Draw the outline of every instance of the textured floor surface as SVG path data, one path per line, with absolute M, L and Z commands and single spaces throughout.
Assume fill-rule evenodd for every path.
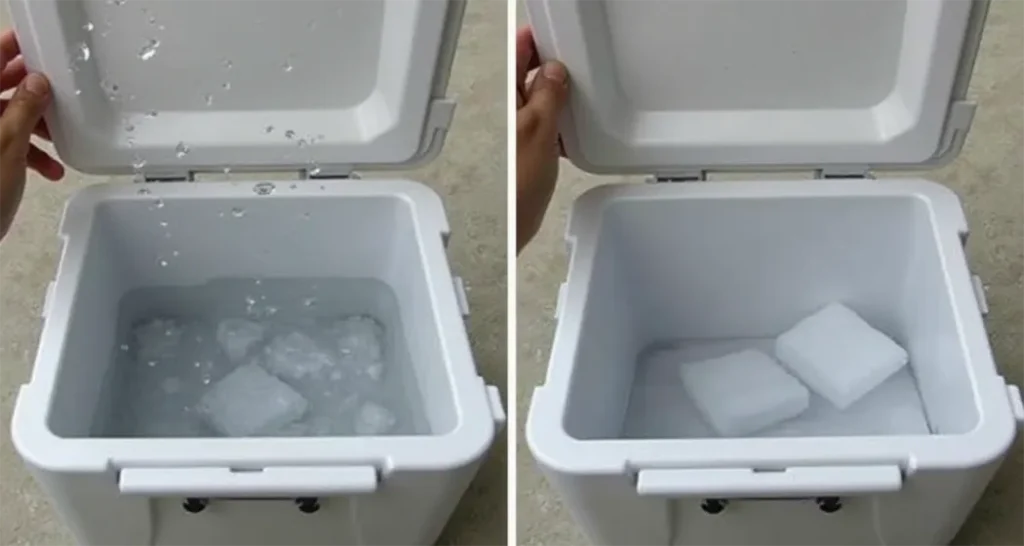
M 1024 385 L 1022 343 L 1024 292 L 1021 279 L 1024 272 L 1024 185 L 1022 123 L 1024 119 L 1024 2 L 1017 0 L 996 0 L 991 7 L 980 54 L 976 65 L 970 95 L 981 104 L 962 155 L 949 167 L 924 175 L 955 190 L 962 199 L 972 229 L 968 247 L 972 269 L 987 283 L 990 312 L 986 321 L 993 351 L 1000 369 L 1010 382 Z M 567 210 L 575 197 L 596 184 L 639 180 L 589 176 L 564 164 L 559 186 L 542 232 L 518 259 L 518 414 L 522 428 L 534 386 L 543 382 L 554 325 L 553 317 L 557 286 L 565 279 L 566 259 L 563 237 Z M 1024 473 L 1022 469 L 1022 442 L 1019 436 L 1007 460 L 958 536 L 957 543 L 979 545 L 1024 545 L 1021 515 L 1024 511 Z M 518 535 L 520 544 L 580 544 L 586 541 L 557 495 L 536 470 L 522 439 L 516 462 L 518 466 Z M 525 22 L 520 8 L 518 21 Z
M 448 252 L 455 272 L 466 280 L 471 312 L 469 331 L 476 362 L 486 380 L 504 390 L 506 382 L 506 66 L 506 4 L 492 0 L 474 0 L 468 3 L 449 93 L 459 99 L 456 118 L 442 156 L 427 167 L 401 176 L 423 181 L 443 196 L 452 233 Z M 9 422 L 17 388 L 29 378 L 40 327 L 40 306 L 45 286 L 54 276 L 58 255 L 57 225 L 66 198 L 84 185 L 107 182 L 110 178 L 72 175 L 58 185 L 32 177 L 16 223 L 0 247 L 0 544 L 70 545 L 69 535 L 23 467 L 10 443 Z M 506 446 L 503 434 L 441 537 L 440 544 L 504 544 L 506 540 Z M 0 16 L 5 29 L 10 20 L 4 4 Z

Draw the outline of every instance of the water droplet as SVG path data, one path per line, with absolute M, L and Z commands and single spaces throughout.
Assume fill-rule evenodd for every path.
M 256 304 L 256 300 L 251 296 L 246 296 L 245 300 L 247 307 L 252 307 Z
M 201 379 L 204 384 L 208 384 L 211 382 L 211 378 L 209 376 L 205 376 Z
M 229 59 L 225 59 L 221 62 L 224 68 L 229 70 L 233 68 L 233 62 Z
M 206 106 L 212 106 L 214 101 L 214 97 L 213 94 L 206 94 L 205 97 L 205 102 Z
M 148 195 L 151 193 L 149 189 L 147 188 L 140 188 L 137 193 L 140 195 Z
M 136 157 L 133 162 L 132 166 L 135 171 L 139 171 L 143 169 L 148 161 L 142 158 Z
M 317 21 L 315 20 L 311 20 L 307 25 L 309 30 L 315 30 L 317 26 Z
M 231 88 L 231 84 L 230 82 L 226 82 L 222 84 L 222 88 L 226 91 L 230 90 Z
M 135 143 L 135 141 L 134 137 L 130 136 L 126 139 L 126 143 L 129 148 L 133 148 Z
M 131 123 L 126 123 L 124 126 L 125 131 L 128 132 L 132 132 L 135 130 L 135 126 Z
M 225 215 L 226 214 L 222 211 L 221 210 L 218 214 L 218 217 L 223 218 Z
M 228 175 L 231 173 L 231 169 L 232 170 L 230 166 L 227 166 L 223 168 L 222 171 L 224 175 Z
M 270 125 L 269 125 L 265 127 L 265 133 L 269 134 L 270 133 L 274 130 L 274 126 Z
M 291 60 L 289 57 L 282 66 L 282 70 L 287 73 L 292 72 L 294 68 L 291 62 Z
M 81 89 L 76 88 L 74 92 L 75 95 L 77 96 L 81 95 L 82 91 Z
M 145 113 L 145 117 L 149 119 L 155 118 L 159 115 L 157 111 L 149 111 Z
M 120 346 L 120 350 L 123 352 L 127 352 L 129 350 L 129 346 L 126 344 L 121 344 Z
M 167 260 L 162 258 L 158 260 L 160 267 L 166 267 L 169 265 Z
M 297 146 L 300 148 L 305 147 L 307 143 L 307 142 L 304 138 L 300 138 L 297 142 Z
M 150 210 L 155 209 L 161 209 L 164 207 L 164 203 L 161 198 L 157 198 L 153 203 Z
M 262 279 L 258 279 L 258 278 L 254 280 L 254 284 L 258 286 L 262 284 Z
M 116 6 L 122 6 L 125 2 L 127 0 L 111 0 L 111 2 L 108 2 Z
M 201 362 L 197 361 L 196 360 L 193 364 L 194 367 L 196 368 L 200 368 L 201 366 Z
M 150 15 L 148 19 L 148 23 L 151 25 L 155 25 L 157 20 L 155 16 Z M 160 30 L 163 30 L 163 28 L 161 25 Z
M 178 257 L 180 254 L 181 253 L 177 250 L 175 250 L 171 252 L 173 257 Z
M 310 307 L 315 306 L 317 302 L 316 298 L 315 298 L 309 297 L 311 298 L 307 298 L 303 301 L 303 305 L 306 307 Z
M 175 152 L 176 150 L 176 155 L 179 159 L 184 157 L 190 152 L 190 148 L 183 142 L 179 142 L 176 147 Z
M 86 22 L 83 26 L 82 28 L 87 32 L 91 32 L 94 30 L 95 26 L 92 22 Z
M 292 130 L 286 130 L 284 134 L 284 136 L 288 139 L 293 139 L 295 136 L 295 132 Z
M 147 362 L 147 365 L 150 367 L 155 367 L 157 363 L 153 360 L 151 360 Z
M 316 138 L 317 138 L 318 141 L 321 141 L 325 139 L 325 135 L 323 134 L 318 134 Z
M 253 189 L 257 195 L 270 195 L 276 188 L 274 184 L 270 182 L 263 182 L 255 185 Z
M 277 313 L 278 309 L 276 307 L 272 306 L 268 306 L 266 309 L 266 315 L 268 316 L 272 316 Z
M 297 189 L 298 185 L 294 183 L 289 186 L 291 190 Z
M 235 207 L 231 209 L 231 213 L 233 217 L 238 218 L 242 218 L 245 214 L 245 209 L 239 207 Z
M 320 174 L 322 169 L 318 166 L 320 165 L 313 164 L 312 168 L 309 169 L 308 174 L 311 176 L 316 176 Z
M 302 216 L 304 220 L 309 220 L 311 217 L 310 213 L 308 212 L 304 212 Z
M 166 228 L 168 227 L 168 222 L 166 221 L 161 221 L 160 224 L 161 227 Z
M 115 83 L 110 82 L 106 80 L 101 80 L 100 84 L 105 93 L 108 100 L 112 102 L 118 100 L 120 91 L 119 86 Z
M 156 53 L 157 49 L 160 45 L 160 41 L 156 39 L 151 38 L 140 50 L 138 56 L 141 60 L 146 61 L 152 58 Z
M 86 43 L 83 42 L 78 44 L 77 48 L 78 50 L 76 61 L 82 62 L 86 62 L 90 60 L 91 56 L 91 51 L 89 47 Z

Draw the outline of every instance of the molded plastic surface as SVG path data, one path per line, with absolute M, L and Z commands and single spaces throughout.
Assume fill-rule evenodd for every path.
M 155 0 L 13 0 L 11 8 L 27 65 L 51 76 L 56 102 L 46 119 L 61 159 L 81 171 L 110 174 L 131 172 L 134 164 L 149 174 L 193 170 L 267 170 L 313 168 L 347 170 L 385 165 L 393 168 L 431 158 L 439 152 L 455 105 L 443 99 L 465 2 L 458 0 L 321 0 L 289 1 L 196 0 L 173 2 Z
M 185 452 L 194 464 L 240 464 L 255 460 L 267 465 L 326 460 L 360 462 L 372 460 L 384 466 L 457 467 L 480 456 L 492 440 L 495 427 L 488 394 L 475 370 L 441 237 L 448 230 L 439 198 L 423 185 L 404 181 L 375 180 L 326 185 L 277 183 L 272 195 L 257 195 L 255 183 L 182 183 L 102 185 L 84 189 L 69 203 L 60 232 L 67 241 L 43 330 L 32 380 L 21 395 L 13 433 L 20 452 L 37 465 L 52 470 L 102 468 L 112 460 L 123 466 L 179 464 Z M 199 447 L 190 438 L 138 441 L 92 437 L 90 432 L 102 417 L 105 372 L 111 361 L 119 302 L 133 288 L 149 286 L 197 286 L 218 278 L 373 278 L 388 284 L 398 299 L 404 333 L 432 435 L 373 438 L 317 438 L 203 439 Z M 162 259 L 178 241 L 189 241 L 178 257 Z M 232 209 L 244 210 L 244 216 L 233 217 Z M 72 442 L 76 449 L 57 448 Z
M 959 150 L 973 114 L 973 105 L 963 101 L 988 4 L 958 0 L 861 2 L 856 0 L 806 1 L 689 0 L 605 1 L 583 0 L 525 0 L 541 57 L 561 60 L 567 65 L 572 80 L 570 106 L 562 121 L 563 143 L 572 162 L 594 173 L 652 173 L 669 175 L 684 169 L 778 169 L 799 166 L 918 166 L 950 158 Z
M 525 436 L 535 458 L 593 542 L 601 544 L 745 544 L 770 542 L 774 544 L 944 543 L 950 540 L 1011 445 L 1017 426 L 1005 383 L 994 365 L 961 244 L 967 227 L 957 197 L 941 186 L 921 180 L 886 180 L 610 185 L 589 190 L 574 206 L 566 235 L 572 246 L 568 278 L 560 293 L 557 325 L 546 380 L 533 394 Z M 831 302 L 842 302 L 908 350 L 910 372 L 871 399 L 899 412 L 904 403 L 923 404 L 928 424 L 910 430 L 873 430 L 863 425 L 890 415 L 875 406 L 858 417 L 814 411 L 759 437 L 717 438 L 704 427 L 682 425 L 695 420 L 674 366 L 660 370 L 642 362 L 648 350 L 680 350 L 692 361 L 750 348 L 763 349 L 798 320 Z M 824 515 L 807 495 L 847 496 L 838 515 Z M 722 515 L 711 515 L 700 507 L 701 499 L 736 493 Z M 857 467 L 848 480 L 808 468 Z M 677 477 L 716 468 L 703 486 Z M 658 485 L 650 480 L 660 472 L 673 479 Z M 783 498 L 748 502 L 746 496 Z M 902 473 L 907 485 L 890 479 Z

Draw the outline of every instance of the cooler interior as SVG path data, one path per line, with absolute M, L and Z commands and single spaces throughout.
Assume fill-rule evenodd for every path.
M 829 303 L 842 303 L 908 351 L 909 364 L 852 406 L 840 411 L 812 391 L 809 407 L 801 415 L 755 434 L 762 436 L 827 436 L 961 434 L 970 431 L 980 420 L 936 236 L 937 229 L 927 201 L 911 196 L 619 199 L 607 202 L 599 231 L 563 424 L 567 433 L 578 439 L 716 437 L 684 391 L 679 363 L 720 357 L 743 349 L 759 349 L 772 356 L 775 337 Z
M 279 195 L 267 196 L 223 183 L 219 197 L 207 197 L 197 186 L 218 187 L 212 183 L 200 183 L 191 190 L 166 192 L 164 197 L 133 189 L 92 202 L 79 199 L 68 210 L 94 207 L 95 218 L 86 236 L 70 238 L 86 245 L 74 301 L 53 301 L 50 310 L 70 305 L 70 318 L 48 417 L 49 428 L 60 437 L 232 437 L 210 422 L 210 413 L 218 413 L 230 426 L 259 413 L 277 425 L 244 436 L 442 435 L 456 428 L 457 414 L 418 233 L 423 230 L 409 199 L 401 195 Z M 218 410 L 203 397 L 241 366 L 254 366 L 275 385 L 269 390 L 242 382 L 220 394 Z M 258 325 L 261 335 L 234 339 L 234 358 L 218 332 L 227 319 Z M 365 353 L 368 331 L 379 344 L 379 358 L 350 356 Z M 284 405 L 283 413 L 266 412 L 273 404 Z M 337 333 L 354 322 L 363 327 Z M 283 396 L 276 390 L 283 384 L 291 394 Z M 298 410 L 292 393 L 304 400 Z

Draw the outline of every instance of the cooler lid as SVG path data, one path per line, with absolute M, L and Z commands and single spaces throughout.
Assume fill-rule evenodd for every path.
M 590 172 L 666 174 L 696 170 L 735 170 L 809 168 L 922 168 L 953 158 L 960 149 L 973 116 L 974 105 L 964 100 L 987 9 L 987 1 L 943 0 L 691 0 L 597 1 L 587 0 L 525 0 L 540 57 L 564 61 L 572 79 L 570 105 L 560 123 L 567 156 L 579 167 Z
M 148 173 L 215 170 L 229 167 L 238 170 L 398 168 L 428 160 L 439 154 L 455 105 L 444 97 L 465 1 L 461 0 L 196 0 L 172 2 L 163 0 L 12 0 L 11 10 L 27 66 L 49 75 L 56 100 L 46 119 L 61 158 L 74 168 L 93 174 L 119 174 L 142 168 Z

